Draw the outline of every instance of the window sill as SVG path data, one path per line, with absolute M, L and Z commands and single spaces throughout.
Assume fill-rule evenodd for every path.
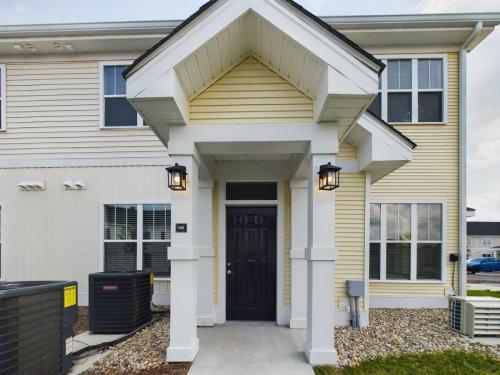
M 369 282 L 372 283 L 383 283 L 402 284 L 443 284 L 446 282 L 443 280 L 371 280 L 370 278 Z
M 440 126 L 447 125 L 447 122 L 388 122 L 390 125 L 395 126 L 403 126 L 405 125 L 410 126 L 429 125 L 436 126 Z
M 171 281 L 171 277 L 154 277 L 154 281 L 166 281 L 170 282 Z
M 108 126 L 102 126 L 98 129 L 103 130 L 123 130 L 138 129 L 136 130 L 143 129 L 149 129 L 149 126 Z

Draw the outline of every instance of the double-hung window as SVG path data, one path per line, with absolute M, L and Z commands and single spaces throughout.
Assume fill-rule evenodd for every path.
M 0 64 L 0 130 L 5 130 L 6 128 L 6 76 L 5 71 L 6 73 L 5 65 Z
M 373 203 L 370 208 L 370 237 L 369 260 L 369 276 L 371 280 L 442 280 L 443 244 L 442 240 L 443 224 L 443 209 L 441 204 L 427 203 Z
M 440 123 L 445 122 L 446 96 L 445 85 L 446 79 L 445 74 L 446 58 L 437 56 L 417 58 L 388 58 L 383 60 L 388 67 L 382 74 L 379 81 L 379 92 L 376 98 L 372 103 L 369 110 L 384 120 L 390 123 Z
M 492 238 L 484 237 L 486 238 L 482 238 L 482 247 L 484 247 L 491 248 L 492 246 Z
M 102 89 L 101 106 L 101 126 L 107 128 L 134 127 L 143 126 L 144 124 L 142 119 L 129 102 L 126 97 L 126 82 L 122 75 L 123 71 L 126 69 L 127 65 L 112 63 L 106 63 L 101 65 L 101 85 Z
M 104 272 L 143 270 L 153 272 L 156 277 L 170 277 L 170 263 L 168 259 L 168 250 L 171 238 L 171 218 L 170 205 L 166 204 L 106 204 L 104 208 Z

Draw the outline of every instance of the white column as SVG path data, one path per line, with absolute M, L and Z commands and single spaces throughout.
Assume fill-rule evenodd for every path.
M 169 258 L 171 262 L 171 305 L 170 328 L 170 344 L 167 350 L 167 362 L 189 362 L 193 361 L 198 351 L 199 345 L 197 334 L 197 284 L 199 239 L 198 234 L 198 164 L 192 155 L 175 156 L 171 154 L 171 160 L 185 166 L 188 174 L 186 191 L 173 191 L 171 195 L 172 229 L 172 246 L 169 250 Z M 187 232 L 176 232 L 176 224 L 187 224 Z
M 212 231 L 213 225 L 212 220 L 213 216 L 212 209 L 212 202 L 213 182 L 210 180 L 199 180 L 199 199 L 198 203 L 199 207 L 199 218 L 200 222 L 199 229 L 200 246 L 198 250 L 199 257 L 198 272 L 197 322 L 199 326 L 213 326 L 215 323 L 213 300 L 213 272 L 214 252 L 212 238 Z
M 307 324 L 307 262 L 305 258 L 305 249 L 307 245 L 307 202 L 308 198 L 307 193 L 308 182 L 307 179 L 293 179 L 290 184 L 291 192 L 291 248 L 290 252 L 291 264 L 291 311 L 290 328 L 306 328 Z
M 335 195 L 333 191 L 323 191 L 318 189 L 318 173 L 320 165 L 335 161 L 334 154 L 312 154 L 308 161 L 308 244 L 306 252 L 308 280 L 307 291 L 307 332 L 305 350 L 307 358 L 311 364 L 336 364 L 336 352 L 334 346 L 334 269 L 336 256 L 335 243 Z

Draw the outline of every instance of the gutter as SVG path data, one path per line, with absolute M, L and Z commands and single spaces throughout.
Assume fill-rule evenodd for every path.
M 461 48 L 459 58 L 460 62 L 459 93 L 459 106 L 460 110 L 459 117 L 459 255 L 460 259 L 459 270 L 459 296 L 466 296 L 467 292 L 467 285 L 466 280 L 467 276 L 466 265 L 466 257 L 467 229 L 466 216 L 467 212 L 466 208 L 467 190 L 467 161 L 466 157 L 467 149 L 467 86 L 467 53 L 471 51 L 477 38 L 483 29 L 483 21 L 478 21 L 475 25 L 473 30 Z

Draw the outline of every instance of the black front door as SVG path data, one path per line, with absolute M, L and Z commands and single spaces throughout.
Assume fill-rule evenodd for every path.
M 231 320 L 239 320 L 272 321 L 276 320 L 276 207 L 232 207 L 227 209 L 226 278 L 226 288 L 227 292 L 226 305 L 226 319 Z

